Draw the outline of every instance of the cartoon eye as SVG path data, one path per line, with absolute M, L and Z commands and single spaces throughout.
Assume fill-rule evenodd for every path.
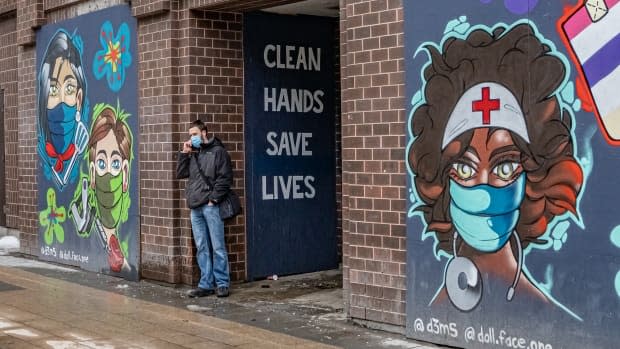
M 74 94 L 76 90 L 76 86 L 70 84 L 65 87 L 65 94 L 69 95 L 73 95 Z
M 453 164 L 453 166 L 454 171 L 455 170 L 456 174 L 459 178 L 463 180 L 467 180 L 473 177 L 476 173 L 474 169 L 470 166 L 464 163 L 457 163 Z
M 120 170 L 121 164 L 121 163 L 118 159 L 114 159 L 116 160 L 113 160 L 111 164 L 111 168 L 114 170 Z
M 493 173 L 503 180 L 507 180 L 511 179 L 518 168 L 519 164 L 515 162 L 503 162 L 493 168 Z
M 49 91 L 49 95 L 54 97 L 58 95 L 58 87 L 56 85 L 52 85 L 51 87 L 50 85 Z
M 97 159 L 97 165 L 100 170 L 105 170 L 106 166 L 105 161 L 103 159 L 99 159 L 98 161 Z

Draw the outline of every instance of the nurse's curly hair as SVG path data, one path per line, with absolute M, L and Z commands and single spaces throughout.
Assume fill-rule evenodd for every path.
M 431 61 L 424 71 L 425 88 L 424 92 L 425 102 L 414 111 L 411 127 L 415 139 L 407 155 L 410 167 L 415 175 L 414 184 L 418 194 L 424 204 L 419 207 L 427 224 L 427 230 L 435 234 L 438 241 L 438 248 L 451 254 L 454 228 L 449 211 L 450 196 L 448 188 L 450 166 L 463 155 L 471 141 L 474 130 L 462 133 L 442 152 L 442 138 L 450 115 L 460 97 L 472 86 L 485 82 L 495 82 L 504 86 L 514 94 L 522 109 L 525 118 L 530 144 L 511 131 L 513 141 L 521 152 L 521 164 L 526 175 L 526 195 L 520 206 L 520 216 L 516 229 L 524 248 L 531 243 L 538 244 L 546 242 L 538 238 L 544 234 L 550 221 L 556 216 L 568 211 L 576 215 L 576 201 L 583 182 L 583 173 L 573 154 L 573 140 L 571 136 L 571 114 L 562 108 L 556 93 L 565 79 L 566 69 L 561 59 L 551 53 L 551 48 L 540 41 L 529 24 L 519 24 L 511 28 L 497 27 L 491 33 L 480 29 L 472 31 L 465 39 L 452 38 L 445 41 L 440 52 L 435 46 L 425 46 Z

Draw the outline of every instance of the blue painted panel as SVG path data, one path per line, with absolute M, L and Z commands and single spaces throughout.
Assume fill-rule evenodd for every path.
M 37 123 L 39 236 L 40 258 L 60 263 L 79 266 L 87 270 L 112 274 L 135 280 L 139 278 L 139 230 L 138 141 L 137 37 L 136 22 L 128 5 L 114 7 L 44 26 L 37 33 Z
M 290 274 L 329 269 L 337 266 L 335 186 L 334 61 L 334 22 L 330 19 L 305 16 L 285 16 L 260 13 L 252 13 L 244 16 L 244 32 L 245 90 L 244 94 L 246 165 L 248 277 L 254 279 L 273 274 Z
M 590 80 L 583 73 L 591 59 L 620 33 L 618 1 L 597 2 L 608 9 L 607 17 L 591 16 L 581 1 L 465 0 L 461 1 L 438 0 L 431 6 L 414 1 L 404 1 L 407 110 L 409 128 L 407 154 L 409 199 L 407 225 L 407 336 L 467 348 L 615 348 L 620 338 L 616 327 L 620 318 L 620 259 L 617 199 L 620 191 L 617 169 L 619 160 L 617 113 L 620 101 L 606 86 L 617 86 L 620 81 L 620 63 L 614 55 L 606 55 L 604 79 Z M 524 173 L 526 177 L 525 194 L 509 196 L 510 185 Z M 489 119 L 484 119 L 479 107 L 489 91 L 488 101 L 498 100 L 500 104 L 486 104 Z M 519 200 L 516 211 L 498 200 Z M 511 111 L 509 123 L 500 122 L 503 109 Z M 526 130 L 519 129 L 517 120 L 525 121 Z

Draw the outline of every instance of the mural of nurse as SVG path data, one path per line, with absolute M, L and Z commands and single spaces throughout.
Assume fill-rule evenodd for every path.
M 575 158 L 572 131 L 572 111 L 564 109 L 558 93 L 567 81 L 567 69 L 563 59 L 539 33 L 534 25 L 527 22 L 517 22 L 513 26 L 475 27 L 464 35 L 445 39 L 441 48 L 433 44 L 425 44 L 423 48 L 431 58 L 423 72 L 423 100 L 414 107 L 411 116 L 412 143 L 407 154 L 416 194 L 421 202 L 417 209 L 426 225 L 426 232 L 435 235 L 437 252 L 450 258 L 445 270 L 444 282 L 431 304 L 448 301 L 460 311 L 472 311 L 486 298 L 508 301 L 518 298 L 550 303 L 556 302 L 536 284 L 524 268 L 524 250 L 531 244 L 541 244 L 552 220 L 559 215 L 577 216 L 577 199 L 583 183 L 583 170 Z
M 71 36 L 65 30 L 59 30 L 50 41 L 42 61 L 38 79 L 38 102 L 37 106 L 38 120 L 38 151 L 42 160 L 42 165 L 47 179 L 52 179 L 61 191 L 77 174 L 76 161 L 83 152 L 88 142 L 88 132 L 84 124 L 87 116 L 86 83 L 81 56 L 81 39 L 76 35 Z
M 129 189 L 131 161 L 133 157 L 132 140 L 132 135 L 126 121 L 128 115 L 118 108 L 105 104 L 96 104 L 93 111 L 93 120 L 87 154 L 88 176 L 82 179 L 82 185 L 76 192 L 74 200 L 71 205 L 71 216 L 80 235 L 85 237 L 93 234 L 97 236 L 103 249 L 107 252 L 110 270 L 114 272 L 129 271 L 132 267 L 126 262 L 129 249 L 128 239 L 122 240 L 120 236 L 120 224 L 127 221 L 130 203 Z

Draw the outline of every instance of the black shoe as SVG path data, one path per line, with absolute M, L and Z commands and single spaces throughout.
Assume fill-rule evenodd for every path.
M 192 290 L 187 293 L 187 295 L 191 298 L 203 297 L 211 295 L 212 295 L 216 292 L 212 289 L 204 289 L 199 287 L 197 288 Z
M 229 295 L 229 288 L 227 287 L 217 287 L 216 292 L 217 297 L 228 297 Z

